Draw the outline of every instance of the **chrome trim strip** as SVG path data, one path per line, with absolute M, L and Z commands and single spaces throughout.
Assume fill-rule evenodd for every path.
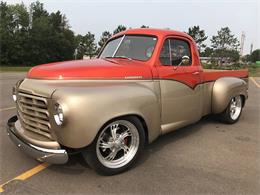
M 67 153 L 66 152 L 66 150 L 62 149 L 56 149 L 58 150 L 52 149 L 47 149 L 36 146 L 29 143 L 27 143 L 29 146 L 37 150 L 48 153 L 61 154 Z
M 168 39 L 169 52 L 170 62 L 172 65 L 172 57 L 171 46 L 170 39 Z
M 120 41 L 115 51 L 112 56 L 113 57 L 114 57 L 120 46 L 122 42 L 125 37 L 125 36 L 124 34 Z

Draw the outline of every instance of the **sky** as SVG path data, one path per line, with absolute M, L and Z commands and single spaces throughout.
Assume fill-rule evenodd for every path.
M 144 24 L 154 28 L 168 28 L 181 31 L 188 31 L 188 28 L 195 25 L 199 25 L 205 32 L 208 37 L 206 44 L 210 47 L 210 38 L 214 35 L 223 27 L 228 26 L 233 34 L 240 40 L 243 30 L 246 36 L 244 46 L 244 54 L 250 53 L 250 45 L 253 44 L 253 50 L 260 48 L 260 0 L 148 0 L 106 0 L 39 0 L 44 3 L 44 7 L 50 12 L 55 12 L 59 10 L 66 15 L 72 30 L 77 34 L 84 34 L 89 31 L 95 34 L 97 41 L 100 37 L 101 33 L 105 30 L 112 31 L 120 24 L 133 28 L 137 28 Z M 7 0 L 7 3 L 11 4 L 23 2 L 28 7 L 34 0 Z

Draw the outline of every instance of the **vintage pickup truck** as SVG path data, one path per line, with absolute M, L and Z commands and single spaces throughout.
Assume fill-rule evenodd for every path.
M 31 69 L 24 80 L 18 82 L 13 89 L 13 97 L 17 107 L 17 115 L 9 119 L 7 131 L 10 138 L 21 150 L 37 160 L 61 164 L 67 162 L 70 154 L 79 152 L 83 154 L 84 158 L 98 173 L 109 175 L 116 174 L 126 170 L 134 163 L 141 152 L 145 144 L 150 143 L 155 140 L 158 136 L 196 122 L 206 115 L 213 114 L 220 117 L 221 121 L 231 124 L 238 121 L 248 96 L 248 70 L 203 70 L 200 62 L 196 44 L 190 36 L 181 32 L 170 30 L 148 29 L 131 29 L 113 36 L 105 45 L 96 59 L 72 61 L 53 63 L 36 66 Z

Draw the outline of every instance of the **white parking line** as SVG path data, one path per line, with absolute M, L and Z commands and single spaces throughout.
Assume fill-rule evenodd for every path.
M 259 88 L 260 88 L 260 86 L 256 81 L 254 78 L 255 77 L 250 77 L 254 84 Z
M 7 107 L 9 108 L 4 108 L 0 109 L 0 113 L 2 111 L 6 111 L 11 110 L 17 108 L 15 107 Z

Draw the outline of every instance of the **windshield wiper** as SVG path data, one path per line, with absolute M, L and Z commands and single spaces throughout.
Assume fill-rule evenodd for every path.
M 134 59 L 124 56 L 108 56 L 104 58 L 116 58 L 125 59 L 132 60 Z

